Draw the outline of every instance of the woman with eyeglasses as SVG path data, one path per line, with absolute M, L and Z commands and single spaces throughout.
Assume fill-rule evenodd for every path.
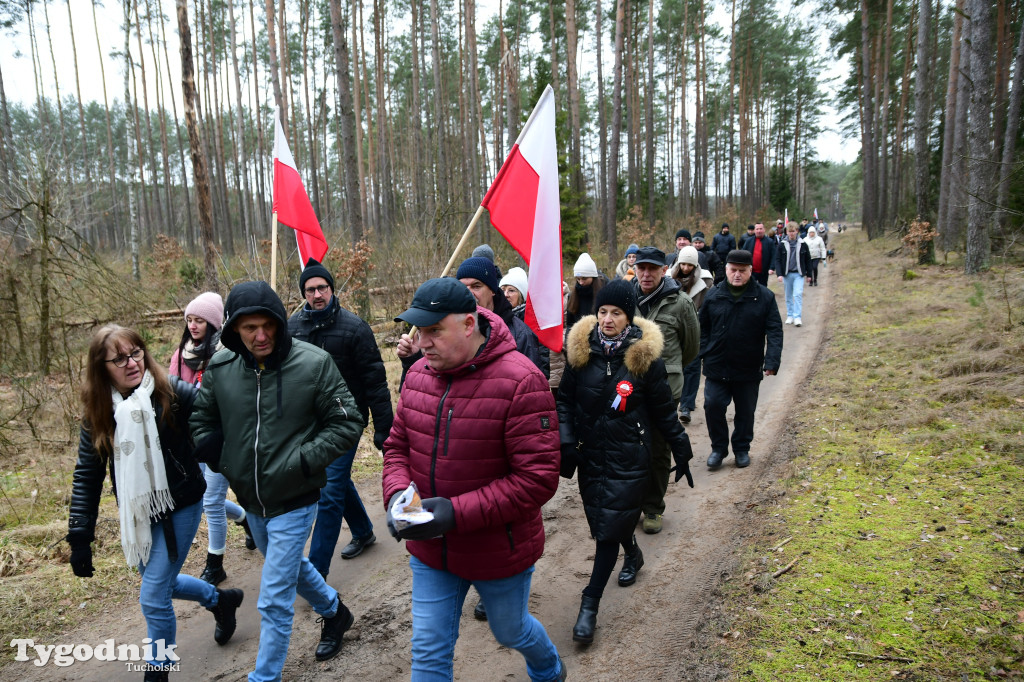
M 224 317 L 224 306 L 222 297 L 214 292 L 204 292 L 191 301 L 185 308 L 185 327 L 178 348 L 170 360 L 169 373 L 197 387 L 201 385 L 202 375 L 215 352 L 223 347 L 219 340 Z M 245 542 L 247 549 L 253 550 L 256 546 L 245 517 L 245 510 L 226 497 L 229 486 L 227 479 L 223 475 L 209 469 L 205 464 L 200 464 L 206 483 L 206 492 L 203 499 L 203 509 L 207 519 L 208 535 L 208 548 L 206 564 L 200 578 L 216 586 L 228 577 L 223 565 L 227 539 L 227 518 L 242 526 L 245 533 Z
M 200 521 L 205 483 L 194 455 L 188 425 L 197 389 L 177 378 L 169 378 L 148 352 L 144 340 L 136 331 L 109 324 L 97 331 L 90 344 L 81 396 L 84 410 L 71 498 L 68 540 L 71 547 L 70 565 L 76 577 L 92 577 L 92 544 L 104 478 L 109 470 L 119 510 L 121 545 L 129 566 L 137 566 L 142 577 L 139 600 L 152 644 L 144 647 L 147 665 L 145 680 L 166 680 L 171 659 L 165 654 L 176 641 L 176 621 L 171 597 L 196 601 L 213 613 L 216 623 L 214 638 L 219 645 L 228 642 L 236 627 L 235 613 L 243 598 L 243 590 L 221 590 L 204 581 L 180 573 Z

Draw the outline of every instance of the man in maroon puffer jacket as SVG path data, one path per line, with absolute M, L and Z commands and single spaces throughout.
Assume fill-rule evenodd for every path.
M 407 540 L 413 577 L 412 680 L 439 675 L 452 678 L 454 650 L 463 603 L 470 585 L 476 587 L 486 605 L 491 629 L 499 643 L 523 653 L 531 680 L 564 680 L 565 668 L 543 626 L 527 610 L 531 576 L 545 544 L 540 507 L 552 497 L 558 485 L 560 453 L 556 408 L 542 372 L 517 350 L 510 332 L 497 316 L 477 305 L 470 291 L 456 279 L 431 279 L 418 288 L 410 308 L 397 318 L 419 327 L 418 345 L 425 355 L 407 373 L 391 433 L 384 445 L 383 498 L 388 504 L 388 527 L 396 538 Z M 394 499 L 414 481 L 433 520 L 396 531 L 390 512 Z

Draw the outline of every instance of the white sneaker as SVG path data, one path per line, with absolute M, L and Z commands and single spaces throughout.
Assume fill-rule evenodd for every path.
M 801 318 L 795 318 L 794 323 L 795 326 L 798 327 L 802 326 L 802 322 Z
M 788 324 L 793 324 L 794 320 L 795 319 L 791 317 L 787 317 L 785 321 L 785 324 L 790 325 Z

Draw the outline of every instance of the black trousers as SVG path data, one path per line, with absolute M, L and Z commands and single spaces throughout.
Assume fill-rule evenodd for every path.
M 821 259 L 811 259 L 811 271 L 812 285 L 816 286 L 818 279 L 818 270 Z
M 768 286 L 768 280 L 769 276 L 767 268 L 764 272 L 760 273 L 752 273 L 753 278 L 759 283 L 764 286 Z
M 719 381 L 705 377 L 705 393 L 704 406 L 706 423 L 713 451 L 727 454 L 730 441 L 726 410 L 731 401 L 735 406 L 735 415 L 731 441 L 733 453 L 749 452 L 754 433 L 754 420 L 759 390 L 760 381 Z

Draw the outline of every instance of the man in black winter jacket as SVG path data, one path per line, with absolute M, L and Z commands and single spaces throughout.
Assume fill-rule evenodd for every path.
M 752 278 L 752 258 L 749 251 L 735 250 L 728 255 L 726 265 L 726 280 L 713 288 L 706 296 L 698 314 L 701 336 L 701 355 L 705 380 L 705 416 L 712 449 L 707 461 L 708 469 L 718 469 L 727 455 L 730 441 L 726 410 L 731 401 L 735 404 L 734 426 L 731 441 L 737 467 L 747 467 L 750 462 L 749 450 L 754 434 L 754 419 L 761 377 L 776 375 L 780 365 L 783 342 L 782 322 L 773 293 Z
M 380 450 L 391 429 L 393 413 L 385 369 L 374 335 L 368 324 L 353 313 L 341 307 L 334 293 L 334 278 L 328 269 L 311 257 L 299 277 L 300 290 L 307 303 L 288 320 L 288 331 L 291 336 L 321 348 L 331 355 L 355 400 L 365 422 L 372 413 L 374 425 L 374 445 Z M 321 492 L 308 558 L 315 568 L 326 578 L 329 571 L 333 553 L 338 541 L 343 518 L 348 524 L 353 538 L 341 551 L 342 559 L 352 559 L 360 555 L 366 547 L 375 542 L 373 527 L 351 478 L 351 469 L 359 442 L 327 466 L 327 483 Z
M 753 277 L 760 285 L 767 286 L 769 276 L 775 272 L 775 256 L 777 244 L 772 238 L 766 236 L 765 227 L 761 222 L 754 225 L 754 235 L 744 239 L 740 248 L 752 253 Z
M 721 230 L 719 234 L 714 235 L 711 246 L 711 250 L 715 252 L 724 263 L 729 252 L 737 248 L 737 242 L 735 237 L 730 233 L 730 229 L 728 223 L 723 223 Z

